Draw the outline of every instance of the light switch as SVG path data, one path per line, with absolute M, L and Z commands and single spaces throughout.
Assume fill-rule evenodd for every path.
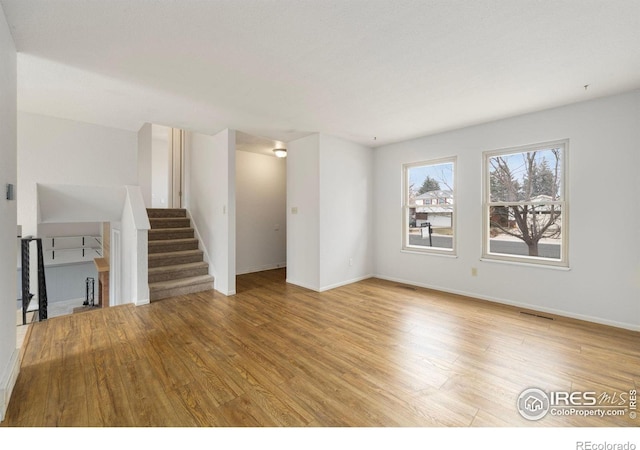
M 298 207 L 292 207 L 291 209 L 291 213 L 293 214 L 297 214 L 298 212 Z

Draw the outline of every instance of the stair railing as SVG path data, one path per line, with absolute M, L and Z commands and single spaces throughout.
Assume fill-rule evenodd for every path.
M 48 306 L 43 251 L 41 238 L 35 238 L 31 236 L 21 238 L 22 283 L 22 313 L 23 325 L 26 325 L 26 317 L 31 300 L 35 294 L 30 293 L 30 242 L 35 241 L 37 245 L 38 299 L 38 305 L 39 321 L 47 320 L 48 316 L 47 310 Z

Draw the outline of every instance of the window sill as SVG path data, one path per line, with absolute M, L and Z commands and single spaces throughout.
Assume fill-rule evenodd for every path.
M 437 256 L 441 257 L 452 258 L 458 258 L 457 254 L 449 252 L 441 251 L 426 250 L 422 250 L 406 248 L 402 248 L 400 253 L 405 253 L 421 255 Z
M 535 268 L 556 270 L 563 271 L 569 271 L 572 269 L 570 267 L 561 265 L 538 263 L 500 259 L 483 256 L 479 260 L 483 262 L 502 264 L 518 266 L 530 267 Z

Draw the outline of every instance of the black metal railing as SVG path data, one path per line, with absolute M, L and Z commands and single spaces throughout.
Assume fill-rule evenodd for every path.
M 38 312 L 39 321 L 46 320 L 48 316 L 47 312 L 48 304 L 46 286 L 43 251 L 41 238 L 35 238 L 31 236 L 21 238 L 22 283 L 22 313 L 23 325 L 26 325 L 26 317 L 31 300 L 34 295 L 30 291 L 30 243 L 35 240 L 37 247 L 37 262 L 38 284 Z

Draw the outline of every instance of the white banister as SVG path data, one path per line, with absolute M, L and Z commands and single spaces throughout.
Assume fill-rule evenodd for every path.
M 123 288 L 122 293 L 124 298 L 128 298 L 133 303 L 137 305 L 149 304 L 150 300 L 148 281 L 148 231 L 151 226 L 147 215 L 141 190 L 139 186 L 126 186 L 126 197 L 123 210 L 121 223 L 123 236 L 122 242 L 123 246 L 121 254 L 123 259 L 122 272 Z

